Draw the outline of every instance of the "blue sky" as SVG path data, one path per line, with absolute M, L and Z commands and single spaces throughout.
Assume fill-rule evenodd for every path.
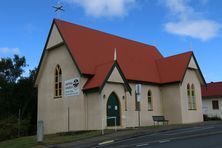
M 22 0 L 18 1 L 12 0 L 5 0 L 0 2 L 1 9 L 0 10 L 0 58 L 11 57 L 15 54 L 19 54 L 21 56 L 25 56 L 29 65 L 27 69 L 32 69 L 38 65 L 49 30 L 52 21 L 55 17 L 78 24 L 106 32 L 152 45 L 155 45 L 164 56 L 168 56 L 192 50 L 197 58 L 200 67 L 207 82 L 216 81 L 221 81 L 222 79 L 222 18 L 221 0 L 172 0 L 37 0 Z M 54 13 L 52 6 L 60 4 L 64 6 L 65 12 L 58 14 Z

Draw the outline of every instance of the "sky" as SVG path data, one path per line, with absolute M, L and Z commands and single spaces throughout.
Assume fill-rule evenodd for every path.
M 26 69 L 26 75 L 30 69 L 38 66 L 53 18 L 57 18 L 102 31 L 147 44 L 156 46 L 161 53 L 165 57 L 189 51 L 193 51 L 206 81 L 211 82 L 222 81 L 222 17 L 221 0 L 133 0 L 18 0 L 0 0 L 0 58 L 13 57 L 14 53 L 25 57 L 29 66 Z M 55 13 L 52 7 L 56 5 L 63 5 L 65 12 Z

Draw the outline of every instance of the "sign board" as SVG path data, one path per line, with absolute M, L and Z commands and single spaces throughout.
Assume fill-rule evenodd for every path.
M 141 94 L 141 84 L 136 84 L 136 93 L 137 95 Z
M 74 79 L 67 80 L 65 81 L 64 86 L 64 92 L 65 96 L 78 96 L 80 93 L 80 88 L 79 84 L 80 86 L 80 82 L 79 78 L 72 78 Z
M 140 102 L 141 100 L 141 94 L 137 94 L 137 102 Z
M 141 98 L 141 94 L 142 88 L 141 84 L 136 84 L 136 93 L 137 101 L 140 102 Z

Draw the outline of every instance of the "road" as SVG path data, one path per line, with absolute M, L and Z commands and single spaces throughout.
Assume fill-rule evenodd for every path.
M 163 132 L 159 132 L 151 134 L 149 134 L 133 138 L 115 142 L 115 141 L 111 143 L 103 145 L 99 145 L 98 147 L 112 148 L 115 147 L 123 148 L 136 147 L 159 148 L 185 148 L 189 147 L 194 148 L 222 148 L 222 124 L 216 124 L 214 125 L 198 126 L 186 128 L 182 128 Z

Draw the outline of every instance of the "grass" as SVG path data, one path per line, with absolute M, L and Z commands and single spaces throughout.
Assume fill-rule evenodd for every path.
M 35 147 L 37 143 L 36 142 L 36 137 L 34 136 L 31 136 L 27 137 L 23 137 L 10 140 L 0 142 L 0 147 L 3 148 L 26 148 Z
M 86 131 L 82 132 L 78 132 L 62 133 L 48 135 L 44 136 L 44 140 L 43 144 L 50 145 L 55 144 L 59 144 L 63 143 L 72 142 L 93 137 L 99 136 L 101 135 L 101 131 Z M 0 148 L 38 148 L 43 146 L 37 144 L 36 140 L 36 136 L 29 136 L 27 137 L 23 137 L 10 140 L 8 140 L 0 142 Z M 105 132 L 106 134 L 111 133 L 114 131 L 112 130 L 105 130 Z

